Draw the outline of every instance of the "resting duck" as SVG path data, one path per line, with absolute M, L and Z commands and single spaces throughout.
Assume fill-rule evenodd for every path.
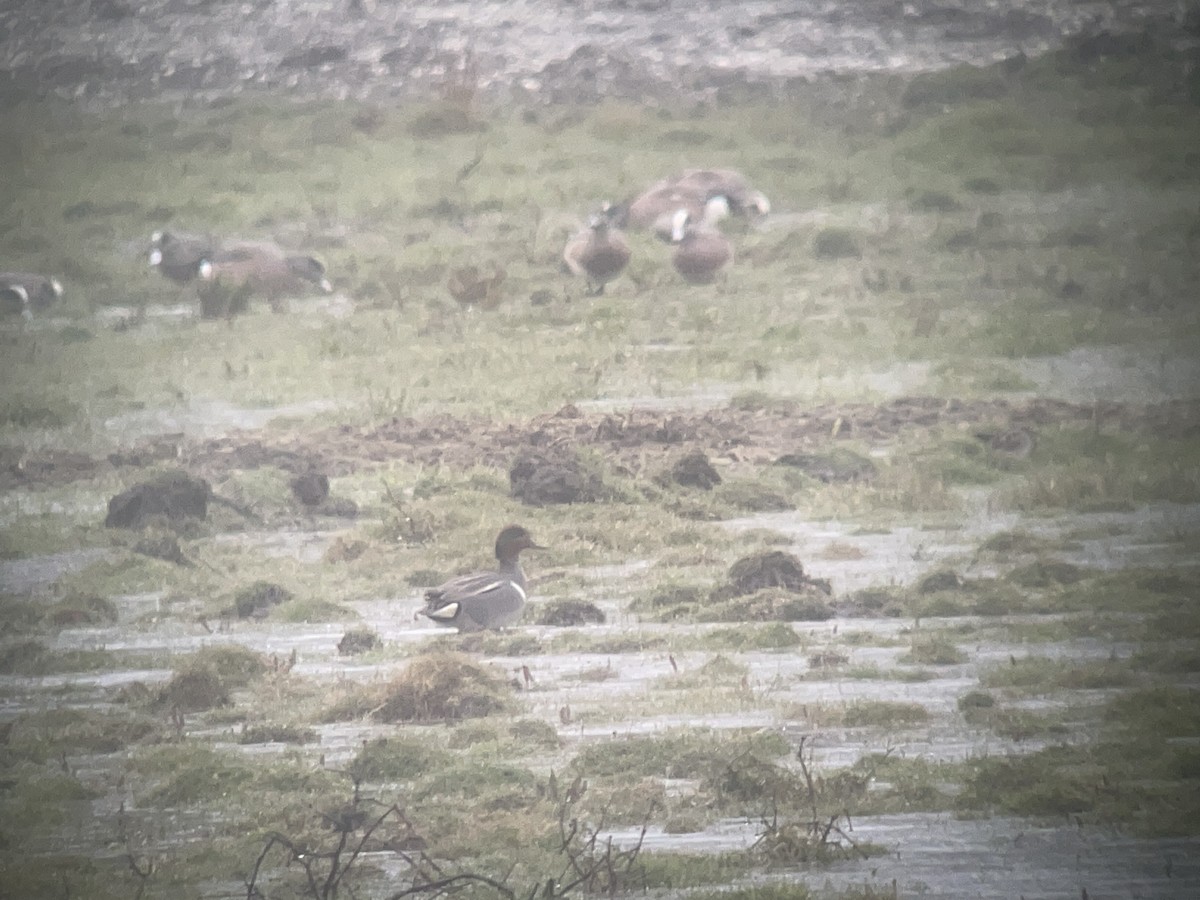
M 592 216 L 587 227 L 569 240 L 563 252 L 563 261 L 573 274 L 586 276 L 590 293 L 594 295 L 602 294 L 606 283 L 618 276 L 628 264 L 631 256 L 631 250 L 624 236 L 610 221 L 606 213 Z
M 677 245 L 672 257 L 673 266 L 687 282 L 694 284 L 710 283 L 733 258 L 733 248 L 731 243 L 713 224 L 713 219 L 707 207 L 705 215 L 699 222 L 694 221 L 687 209 L 678 209 L 673 218 L 672 241 Z M 724 197 L 714 197 L 709 205 L 725 203 Z
M 688 169 L 657 182 L 629 201 L 619 221 L 631 229 L 656 229 L 660 227 L 664 217 L 671 217 L 679 208 L 689 208 L 694 218 L 699 218 L 706 201 L 717 194 L 726 197 L 730 212 L 736 215 L 766 215 L 770 210 L 770 202 L 763 193 L 754 189 L 744 175 L 732 169 Z
M 44 309 L 63 295 L 62 284 L 56 279 L 32 273 L 5 272 L 0 274 L 0 307 L 6 312 L 18 313 L 29 319 L 34 309 Z
M 314 257 L 287 253 L 277 245 L 269 242 L 239 242 L 220 249 L 199 263 L 198 274 L 202 280 L 220 283 L 246 294 L 263 294 L 273 310 L 280 311 L 282 298 L 290 294 L 302 293 L 315 285 L 322 293 L 332 293 L 333 287 L 325 275 L 325 265 Z
M 529 532 L 520 525 L 509 525 L 500 532 L 495 542 L 495 554 L 499 562 L 498 570 L 460 576 L 426 592 L 426 608 L 420 612 L 436 624 L 457 628 L 459 633 L 502 628 L 519 620 L 527 598 L 525 577 L 519 562 L 519 554 L 526 549 L 546 549 L 534 542 Z
M 709 195 L 720 194 L 728 198 L 732 213 L 739 215 L 767 215 L 770 211 L 769 199 L 761 192 L 754 189 L 748 179 L 741 173 L 731 169 L 688 169 L 679 175 L 675 183 L 677 188 L 699 192 Z
M 212 236 L 160 231 L 151 234 L 149 261 L 150 266 L 157 269 L 164 277 L 181 285 L 190 282 L 199 275 L 199 267 L 203 260 L 211 257 L 219 250 L 220 242 Z

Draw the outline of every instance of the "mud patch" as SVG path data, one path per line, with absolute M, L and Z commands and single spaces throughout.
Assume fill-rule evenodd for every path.
M 587 413 L 574 406 L 523 421 L 497 421 L 441 415 L 422 418 L 399 418 L 370 430 L 352 426 L 280 433 L 235 434 L 181 444 L 180 452 L 194 469 L 207 475 L 274 465 L 294 473 L 312 466 L 337 477 L 395 460 L 424 465 L 445 465 L 464 469 L 479 466 L 507 469 L 530 447 L 591 447 L 632 474 L 664 471 L 683 449 L 734 463 L 763 464 L 781 461 L 815 467 L 814 476 L 838 480 L 866 477 L 868 468 L 829 448 L 842 438 L 880 446 L 903 434 L 948 427 L 1031 428 L 1087 424 L 1116 431 L 1149 431 L 1159 437 L 1185 437 L 1200 432 L 1200 402 L 1191 399 L 1152 404 L 1102 403 L 1087 405 L 1051 400 L 1012 401 L 1001 399 L 963 401 L 929 397 L 905 397 L 879 404 L 773 402 L 768 409 L 731 407 L 692 412 L 633 409 L 619 413 Z M 30 484 L 62 484 L 89 477 L 110 462 L 70 453 L 70 465 L 62 465 L 59 452 L 8 449 L 10 464 L 0 467 L 0 490 Z

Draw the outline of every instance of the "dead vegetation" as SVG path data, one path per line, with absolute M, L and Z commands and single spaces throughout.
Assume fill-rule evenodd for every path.
M 501 876 L 489 875 L 443 860 L 406 811 L 403 799 L 390 802 L 369 797 L 356 776 L 350 798 L 340 806 L 318 810 L 316 816 L 318 826 L 303 837 L 275 832 L 269 834 L 246 879 L 246 900 L 267 900 L 270 889 L 289 883 L 298 896 L 324 900 L 365 889 L 391 900 L 413 897 L 437 897 L 456 894 L 472 887 L 481 888 L 505 900 L 538 900 L 578 894 L 617 896 L 644 885 L 638 864 L 642 841 L 622 850 L 601 836 L 602 823 L 591 826 L 573 813 L 579 786 L 572 786 L 561 799 L 551 777 L 547 798 L 556 810 L 555 868 L 516 885 L 512 873 Z M 382 854 L 392 862 L 386 877 L 377 861 Z M 279 855 L 285 859 L 283 865 L 270 865 Z
M 410 722 L 455 721 L 460 719 L 486 716 L 515 709 L 515 702 L 508 685 L 488 668 L 458 653 L 441 652 L 415 657 L 400 675 L 396 676 L 382 691 L 382 701 L 372 711 L 372 717 L 382 722 Z

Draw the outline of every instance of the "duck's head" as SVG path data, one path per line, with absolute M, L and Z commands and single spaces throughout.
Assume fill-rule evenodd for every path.
M 210 281 L 214 279 L 215 275 L 214 267 L 211 261 L 207 259 L 202 259 L 197 268 L 197 273 L 201 279 Z
M 759 191 L 752 191 L 747 197 L 744 204 L 744 208 L 759 216 L 764 216 L 769 214 L 771 208 L 770 203 L 766 195 Z
M 499 534 L 496 541 L 495 551 L 497 558 L 503 560 L 515 558 L 523 549 L 546 549 L 545 547 L 536 543 L 527 529 L 519 525 L 508 525 Z
M 627 224 L 629 210 L 627 203 L 615 204 L 608 200 L 604 200 L 601 205 L 599 214 L 612 226 L 619 228 L 624 228 Z
M 326 276 L 326 267 L 323 262 L 312 256 L 293 256 L 288 258 L 287 264 L 290 270 L 297 276 L 314 284 L 324 293 L 332 293 L 333 289 L 332 283 Z

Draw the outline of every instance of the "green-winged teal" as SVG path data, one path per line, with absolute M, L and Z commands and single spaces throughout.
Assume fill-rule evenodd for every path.
M 456 628 L 461 632 L 504 628 L 519 619 L 527 598 L 525 577 L 519 562 L 519 554 L 526 549 L 545 549 L 534 542 L 529 532 L 520 525 L 509 525 L 500 532 L 495 542 L 495 554 L 499 562 L 498 570 L 460 576 L 426 592 L 426 608 L 420 612 L 436 624 Z
M 324 293 L 332 293 L 332 286 L 325 275 L 325 266 L 314 257 L 287 253 L 277 245 L 269 242 L 240 242 L 226 246 L 200 262 L 198 272 L 203 280 L 217 282 L 249 294 L 260 294 L 266 297 L 273 310 L 280 311 L 282 299 L 287 295 L 302 293 L 314 286 Z
M 29 317 L 34 309 L 43 309 L 62 296 L 63 290 L 61 283 L 57 279 L 33 273 L 6 272 L 0 274 L 0 308 L 7 312 L 17 313 Z
M 718 207 L 725 202 L 725 197 L 719 196 L 711 199 L 701 220 L 696 222 L 686 208 L 677 209 L 673 219 L 672 240 L 677 245 L 671 259 L 674 267 L 687 282 L 695 284 L 712 282 L 720 271 L 733 260 L 733 248 L 731 243 L 713 224 L 719 215 L 709 212 L 714 207 Z
M 569 240 L 563 252 L 563 261 L 572 273 L 586 277 L 590 292 L 597 295 L 603 293 L 606 283 L 618 276 L 628 264 L 631 254 L 630 247 L 623 234 L 611 223 L 605 212 L 592 216 L 587 227 Z

